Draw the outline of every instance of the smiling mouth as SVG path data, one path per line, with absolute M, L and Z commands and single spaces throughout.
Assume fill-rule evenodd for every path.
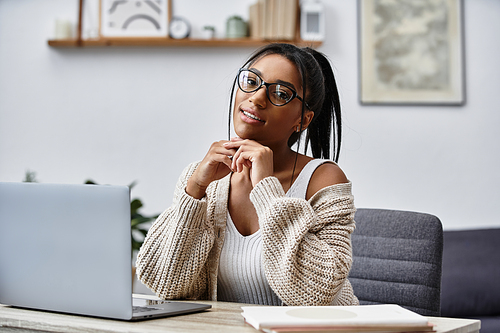
M 263 120 L 250 113 L 243 110 L 241 110 L 243 114 L 249 118 L 263 122 L 264 122 Z

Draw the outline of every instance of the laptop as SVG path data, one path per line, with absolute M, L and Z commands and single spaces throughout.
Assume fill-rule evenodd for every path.
M 132 267 L 130 197 L 129 188 L 125 186 L 22 183 L 0 183 L 0 303 L 11 306 L 122 320 L 141 320 L 196 312 L 210 309 L 210 305 L 176 301 L 162 301 L 132 300 Z M 142 303 L 140 307 L 133 306 Z

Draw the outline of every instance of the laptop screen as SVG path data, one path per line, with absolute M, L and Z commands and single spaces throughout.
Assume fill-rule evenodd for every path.
M 124 186 L 69 185 L 27 183 L 0 183 L 0 303 L 22 307 L 120 319 L 129 319 L 132 315 L 132 277 L 130 211 L 130 199 L 129 188 Z

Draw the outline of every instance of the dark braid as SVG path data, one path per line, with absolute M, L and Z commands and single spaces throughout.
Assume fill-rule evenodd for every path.
M 309 125 L 309 129 L 307 134 L 306 147 L 310 141 L 312 152 L 314 157 L 330 158 L 330 142 L 332 139 L 333 147 L 333 160 L 337 163 L 340 153 L 341 133 L 341 109 L 337 86 L 333 72 L 329 62 L 323 54 L 311 49 L 305 49 L 312 54 L 320 66 L 324 77 L 324 85 L 325 93 L 323 102 L 319 112 L 315 112 L 313 122 Z

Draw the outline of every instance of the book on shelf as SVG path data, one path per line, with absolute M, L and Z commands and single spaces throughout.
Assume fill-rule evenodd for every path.
M 298 23 L 298 8 L 295 3 L 295 1 L 290 0 L 286 0 L 287 4 L 284 11 L 287 18 L 285 21 L 285 28 L 284 37 L 287 39 L 294 39 L 296 35 Z
M 286 16 L 285 12 L 286 0 L 275 0 L 275 14 L 273 24 L 274 22 L 273 36 L 277 39 L 283 39 L 284 33 L 285 24 Z
M 364 332 L 435 332 L 433 326 L 429 323 L 427 318 L 397 305 L 385 304 L 383 305 L 337 306 L 286 306 L 282 307 L 264 306 L 250 306 L 242 307 L 242 314 L 245 319 L 246 323 L 261 331 L 268 333 L 324 333 L 328 332 L 335 333 Z
M 257 0 L 257 2 L 251 5 L 249 9 L 249 17 L 250 37 L 255 38 L 271 40 L 292 40 L 295 38 L 297 25 L 297 12 L 298 10 L 296 0 Z
M 263 25 L 264 25 L 264 36 L 262 36 L 266 39 L 273 39 L 273 34 L 275 33 L 276 4 L 277 0 L 264 0 L 265 14 Z
M 261 19 L 262 21 L 261 8 L 261 3 L 262 2 L 258 1 L 257 2 L 251 5 L 249 9 L 249 35 L 251 38 L 260 39 L 262 38 L 261 25 L 262 27 Z

